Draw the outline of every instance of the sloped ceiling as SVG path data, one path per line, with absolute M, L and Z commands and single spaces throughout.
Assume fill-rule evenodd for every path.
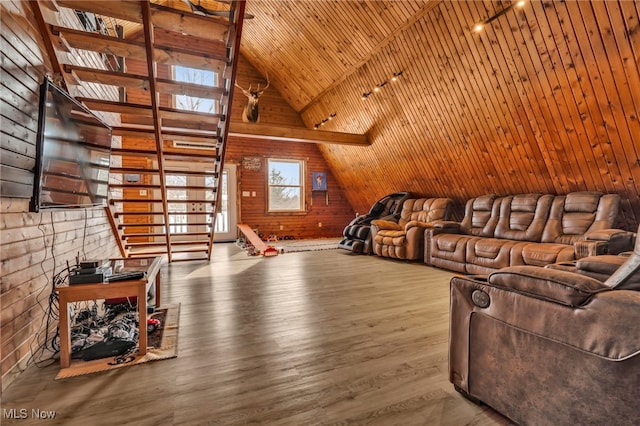
M 274 0 L 268 1 L 248 1 L 247 8 L 256 18 L 246 21 L 240 50 L 257 68 L 266 72 L 277 82 L 278 87 L 295 110 L 304 111 L 313 102 L 368 64 L 371 58 L 396 37 L 398 33 L 410 26 L 432 9 L 439 2 L 434 0 L 410 1 L 289 1 Z
M 256 17 L 245 21 L 240 52 L 266 77 L 311 128 L 333 113 L 337 116 L 320 129 L 367 134 L 371 147 L 319 146 L 355 210 L 364 210 L 378 197 L 397 190 L 409 190 L 421 195 L 452 197 L 460 207 L 467 198 L 487 193 L 566 192 L 585 190 L 619 193 L 623 199 L 624 226 L 634 230 L 640 220 L 639 112 L 640 108 L 640 51 L 639 6 L 637 1 L 529 1 L 493 19 L 480 34 L 473 31 L 474 24 L 492 18 L 513 3 L 508 1 L 408 1 L 248 0 L 247 11 Z M 400 70 L 403 77 L 362 101 L 361 97 Z

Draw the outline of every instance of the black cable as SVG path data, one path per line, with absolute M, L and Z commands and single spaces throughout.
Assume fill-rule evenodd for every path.
M 32 340 L 30 344 L 31 351 L 31 356 L 27 361 L 27 365 L 34 363 L 38 365 L 39 360 L 35 360 L 39 352 L 41 357 L 45 350 L 46 343 L 48 332 L 49 320 L 49 316 L 51 305 L 51 301 L 49 297 L 49 310 L 44 308 L 40 300 L 40 296 L 42 293 L 48 286 L 42 286 L 36 295 L 36 301 L 44 314 L 41 319 L 40 327 L 36 333 L 36 338 Z M 40 267 L 46 280 L 49 280 L 47 272 L 44 265 L 47 259 L 47 242 L 45 229 L 42 227 L 44 214 L 41 213 L 38 228 L 42 234 L 44 253 L 44 257 L 40 263 Z M 39 343 L 41 339 L 40 337 L 44 331 L 45 342 L 42 344 Z M 34 350 L 33 346 L 34 343 L 40 346 Z M 45 323 L 45 318 L 46 320 L 46 326 Z M 43 326 L 45 327 L 43 331 Z
M 88 211 L 86 207 L 84 210 L 84 228 L 83 232 L 82 249 L 83 257 L 86 261 L 86 255 L 85 246 L 86 236 L 88 224 Z
M 50 211 L 51 224 L 52 230 L 52 235 L 51 252 L 53 260 L 53 271 L 57 270 L 56 269 L 56 259 L 54 250 L 56 233 L 53 214 L 53 211 Z
M 38 301 L 38 304 L 44 313 L 39 330 L 36 333 L 36 337 L 32 341 L 31 345 L 35 343 L 40 346 L 34 350 L 31 346 L 31 355 L 27 362 L 27 366 L 33 364 L 39 367 L 44 367 L 55 362 L 55 356 L 60 349 L 59 323 L 53 330 L 53 324 L 59 321 L 59 302 L 56 287 L 65 283 L 70 273 L 68 266 L 56 274 L 55 272 L 56 264 L 55 249 L 54 251 L 56 234 L 54 222 L 53 211 L 50 214 L 52 231 L 51 250 L 54 274 L 51 279 L 50 293 L 48 299 L 48 305 L 46 310 L 42 305 L 39 299 L 41 294 L 47 286 L 42 286 L 36 297 Z M 40 264 L 44 277 L 49 280 L 47 272 L 43 266 L 47 258 L 47 250 L 46 233 L 42 227 L 42 220 L 44 215 L 41 215 L 38 228 L 41 232 L 43 237 L 45 257 Z M 45 357 L 47 351 L 52 355 Z M 52 336 L 49 335 L 53 332 Z

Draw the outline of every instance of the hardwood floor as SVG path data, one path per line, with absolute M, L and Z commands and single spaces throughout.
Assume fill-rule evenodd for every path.
M 212 262 L 172 263 L 161 268 L 163 303 L 181 302 L 178 358 L 139 365 L 70 379 L 54 380 L 59 364 L 43 368 L 29 367 L 4 393 L 2 400 L 3 424 L 43 424 L 88 425 L 134 424 L 138 425 L 245 424 L 285 425 L 348 424 L 401 425 L 505 425 L 510 423 L 487 407 L 475 405 L 457 393 L 447 379 L 448 319 L 448 283 L 452 274 L 416 263 L 408 263 L 367 256 L 357 256 L 343 250 L 289 253 L 270 258 L 249 257 L 232 244 L 216 244 Z M 56 411 L 54 422 L 31 418 L 32 409 Z M 6 409 L 28 409 L 27 420 L 7 420 Z

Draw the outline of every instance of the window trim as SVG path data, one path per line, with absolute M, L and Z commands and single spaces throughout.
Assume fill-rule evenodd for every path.
M 171 67 L 171 77 L 173 81 L 180 82 L 184 82 L 189 83 L 189 81 L 177 80 L 177 74 L 176 67 L 202 72 L 213 73 L 213 82 L 211 87 L 220 87 L 220 79 L 221 77 L 219 72 L 210 70 L 190 67 L 177 64 L 173 64 Z M 213 111 L 205 113 L 216 114 L 220 113 L 221 107 L 220 101 L 215 99 L 201 98 L 213 101 Z M 191 110 L 178 108 L 177 101 L 177 96 L 180 96 L 179 95 L 171 95 L 171 99 L 172 107 L 179 110 L 188 112 Z M 191 98 L 196 98 L 198 97 L 183 95 Z M 193 110 L 193 112 L 201 112 L 203 111 Z
M 272 215 L 284 214 L 288 215 L 307 214 L 306 189 L 305 183 L 306 171 L 306 159 L 301 158 L 266 157 L 266 161 L 265 188 L 266 186 L 265 197 L 266 204 L 265 209 L 267 214 Z M 300 188 L 300 209 L 271 209 L 271 205 L 270 190 L 272 186 L 282 186 Z M 300 180 L 298 185 L 271 185 L 270 182 L 271 162 L 297 163 L 299 166 Z

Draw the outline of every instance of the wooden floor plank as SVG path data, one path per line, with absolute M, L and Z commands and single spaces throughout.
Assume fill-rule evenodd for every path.
M 510 423 L 487 407 L 475 405 L 457 393 L 447 379 L 449 280 L 453 274 L 421 265 L 368 256 L 356 256 L 342 250 L 288 253 L 274 258 L 250 257 L 233 244 L 216 244 L 211 262 L 205 261 L 165 264 L 161 270 L 163 303 L 181 303 L 178 358 L 124 368 L 97 374 L 55 381 L 58 364 L 43 368 L 30 367 L 7 388 L 2 396 L 2 409 L 27 409 L 56 410 L 56 420 L 47 424 L 81 425 L 92 424 L 177 425 L 214 424 L 316 425 L 321 424 L 426 425 L 506 425 Z M 4 418 L 2 424 L 43 424 L 41 419 L 12 420 Z

